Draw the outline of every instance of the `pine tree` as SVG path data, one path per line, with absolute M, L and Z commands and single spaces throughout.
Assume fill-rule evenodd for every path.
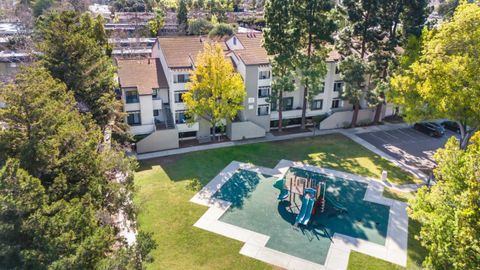
M 333 6 L 331 1 L 325 0 L 303 0 L 301 1 L 295 1 L 293 11 L 294 13 L 292 23 L 295 26 L 293 35 L 298 37 L 294 38 L 297 42 L 296 46 L 296 67 L 300 72 L 300 82 L 304 89 L 302 101 L 303 105 L 302 107 L 301 128 L 306 129 L 306 110 L 309 99 L 319 93 L 323 88 L 323 79 L 327 73 L 326 60 L 328 49 L 326 44 L 333 43 L 332 35 L 336 28 L 335 22 L 330 15 Z
M 177 17 L 177 22 L 179 26 L 183 31 L 187 31 L 188 27 L 188 11 L 187 6 L 185 0 L 179 0 L 178 6 Z
M 115 71 L 112 60 L 108 54 L 107 36 L 103 27 L 103 21 L 102 17 L 93 18 L 88 13 L 80 14 L 70 11 L 59 12 L 53 12 L 41 19 L 38 23 L 36 37 L 41 54 L 41 63 L 47 68 L 54 78 L 61 80 L 66 85 L 68 90 L 72 91 L 81 109 L 92 113 L 94 119 L 103 129 L 110 125 L 114 118 L 116 131 L 121 132 L 127 127 L 122 124 L 124 114 L 119 114 L 122 104 L 116 100 L 114 91 L 115 85 L 114 75 Z
M 282 118 L 283 106 L 283 97 L 284 93 L 294 91 L 295 87 L 293 83 L 294 71 L 293 64 L 296 53 L 296 47 L 298 35 L 292 35 L 295 26 L 293 23 L 293 1 L 271 0 L 266 3 L 265 12 L 266 27 L 264 30 L 264 47 L 269 55 L 273 55 L 272 68 L 273 73 L 272 92 L 270 98 L 270 102 L 276 105 L 279 117 L 278 122 L 278 131 L 282 132 L 283 116 Z
M 12 84 L 0 88 L 0 97 L 8 106 L 0 111 L 0 117 L 6 126 L 0 131 L 0 161 L 7 161 L 0 173 L 0 244 L 3 248 L 0 254 L 0 268 L 6 268 L 10 265 L 23 269 L 45 269 L 49 268 L 62 269 L 72 268 L 79 269 L 95 269 L 110 256 L 116 254 L 111 250 L 114 244 L 119 252 L 130 250 L 137 252 L 126 245 L 116 234 L 116 224 L 112 223 L 112 218 L 120 212 L 125 213 L 130 220 L 134 220 L 134 212 L 130 202 L 133 186 L 133 175 L 134 163 L 114 147 L 104 148 L 102 132 L 89 115 L 79 113 L 73 92 L 67 90 L 65 84 L 53 78 L 45 68 L 36 65 L 22 69 Z M 16 243 L 11 241 L 9 234 L 19 236 Z M 131 257 L 130 262 L 135 265 L 136 257 Z M 11 224 L 19 225 L 11 231 Z

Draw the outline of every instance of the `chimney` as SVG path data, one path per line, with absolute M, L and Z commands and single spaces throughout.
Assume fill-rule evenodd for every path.
M 203 41 L 202 37 L 200 35 L 199 40 L 201 44 Z

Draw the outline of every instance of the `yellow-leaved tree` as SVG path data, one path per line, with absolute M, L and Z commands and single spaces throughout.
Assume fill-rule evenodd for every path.
M 182 96 L 187 108 L 186 113 L 189 118 L 190 124 L 200 118 L 206 120 L 212 129 L 212 135 L 214 140 L 216 127 L 223 125 L 224 120 L 227 122 L 232 121 L 243 108 L 242 104 L 246 95 L 245 87 L 242 78 L 234 69 L 232 64 L 225 56 L 222 47 L 216 43 L 210 44 L 205 42 L 203 51 L 196 56 L 195 68 L 190 75 L 190 81 L 187 85 L 188 91 Z

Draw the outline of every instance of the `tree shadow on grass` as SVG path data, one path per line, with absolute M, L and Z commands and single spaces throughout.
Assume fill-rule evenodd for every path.
M 382 170 L 386 169 L 389 173 L 389 180 L 393 178 L 394 182 L 413 183 L 413 177 L 404 172 L 388 161 L 378 156 L 341 134 L 334 134 L 323 136 L 302 138 L 302 139 L 244 145 L 208 150 L 141 161 L 139 170 L 148 170 L 155 166 L 160 165 L 171 180 L 177 182 L 197 178 L 204 186 L 233 160 L 252 163 L 256 165 L 273 168 L 282 158 L 294 161 L 301 161 L 309 164 L 357 174 L 362 176 L 379 178 Z M 363 166 L 359 163 L 359 159 L 365 159 L 369 161 L 369 167 Z

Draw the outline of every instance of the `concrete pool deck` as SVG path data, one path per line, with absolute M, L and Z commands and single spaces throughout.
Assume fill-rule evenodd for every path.
M 347 269 L 350 252 L 353 250 L 406 267 L 407 255 L 408 223 L 408 217 L 406 211 L 407 204 L 381 196 L 386 185 L 381 181 L 352 174 L 303 164 L 286 160 L 281 160 L 274 169 L 267 168 L 234 161 L 227 166 L 189 201 L 209 207 L 206 213 L 193 225 L 199 228 L 219 234 L 245 243 L 239 253 L 286 269 Z M 300 167 L 305 170 L 325 174 L 331 177 L 336 177 L 368 184 L 364 199 L 366 201 L 385 205 L 390 207 L 388 225 L 385 245 L 380 245 L 364 240 L 337 233 L 335 233 L 324 265 L 316 263 L 303 259 L 266 247 L 270 236 L 262 234 L 220 221 L 221 217 L 229 208 L 232 203 L 214 198 L 214 194 L 240 169 L 251 171 L 280 178 L 284 175 L 291 166 Z

